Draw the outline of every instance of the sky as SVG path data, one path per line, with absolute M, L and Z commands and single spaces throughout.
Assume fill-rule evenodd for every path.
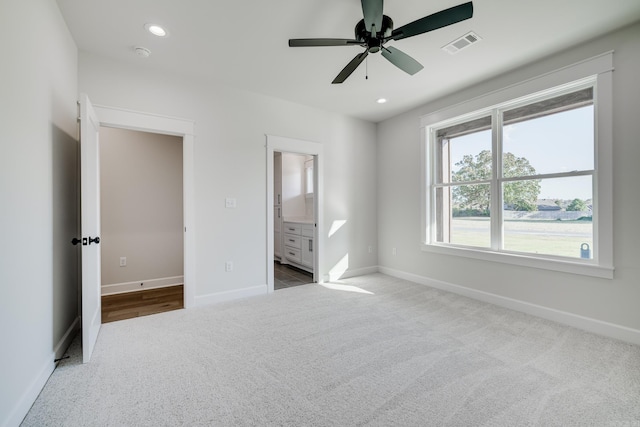
M 592 170 L 594 166 L 594 128 L 593 121 L 594 113 L 593 106 L 584 107 L 510 125 L 505 126 L 503 132 L 503 152 L 512 152 L 515 156 L 527 158 L 538 174 L 556 173 L 580 170 Z M 585 200 L 592 198 L 592 176 L 582 176 L 580 177 L 546 179 L 541 181 L 541 192 L 538 199 L 554 199 L 571 200 L 577 198 Z M 452 171 L 456 170 L 455 163 L 461 160 L 464 154 L 477 154 L 483 150 L 491 150 L 491 136 L 489 130 L 453 139 L 451 143 Z

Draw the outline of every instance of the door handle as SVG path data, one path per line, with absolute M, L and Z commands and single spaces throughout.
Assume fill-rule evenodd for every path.
M 310 238 L 309 243 L 309 252 L 312 252 L 313 250 L 313 242 Z
M 74 245 L 81 243 L 86 246 L 87 245 L 89 245 L 93 243 L 98 244 L 100 243 L 100 238 L 98 237 L 93 238 L 91 237 L 86 238 L 78 239 L 74 237 L 71 242 Z

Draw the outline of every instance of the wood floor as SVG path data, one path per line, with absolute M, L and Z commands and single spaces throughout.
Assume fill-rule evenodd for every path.
M 153 314 L 184 308 L 183 302 L 184 286 L 178 285 L 169 287 L 131 292 L 113 295 L 102 296 L 102 323 L 106 323 L 121 320 Z

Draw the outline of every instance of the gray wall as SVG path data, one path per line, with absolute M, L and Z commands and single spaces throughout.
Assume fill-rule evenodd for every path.
M 183 146 L 181 137 L 113 128 L 101 127 L 100 132 L 101 223 L 101 240 L 102 252 L 101 263 L 102 281 L 103 293 L 132 290 L 122 284 L 130 282 L 143 282 L 146 289 L 160 284 L 181 284 L 181 280 L 167 283 L 157 280 L 183 276 Z M 124 268 L 120 266 L 120 257 L 127 257 L 127 264 Z
M 384 268 L 475 290 L 634 329 L 640 329 L 640 279 L 639 256 L 640 228 L 635 214 L 640 208 L 640 200 L 633 186 L 640 181 L 640 153 L 639 134 L 640 88 L 637 77 L 640 73 L 640 23 L 627 28 L 456 93 L 380 123 L 378 127 L 378 215 L 379 265 Z M 615 279 L 608 280 L 424 252 L 420 250 L 421 233 L 420 180 L 420 116 L 508 86 L 614 49 L 613 165 L 614 191 L 614 253 Z M 397 256 L 392 255 L 391 247 L 397 247 Z
M 54 0 L 23 1 L 19 0 L 3 0 L 0 4 L 0 42 L 2 46 L 2 65 L 0 69 L 0 139 L 2 146 L 0 157 L 0 316 L 0 425 L 17 425 L 26 413 L 53 369 L 55 356 L 63 352 L 78 315 L 78 248 L 69 243 L 76 235 L 78 208 L 77 168 L 78 154 L 76 123 L 77 77 L 77 50 Z

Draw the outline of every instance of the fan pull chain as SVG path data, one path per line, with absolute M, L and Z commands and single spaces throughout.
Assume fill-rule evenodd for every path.
M 368 80 L 368 55 L 365 59 L 365 79 Z

